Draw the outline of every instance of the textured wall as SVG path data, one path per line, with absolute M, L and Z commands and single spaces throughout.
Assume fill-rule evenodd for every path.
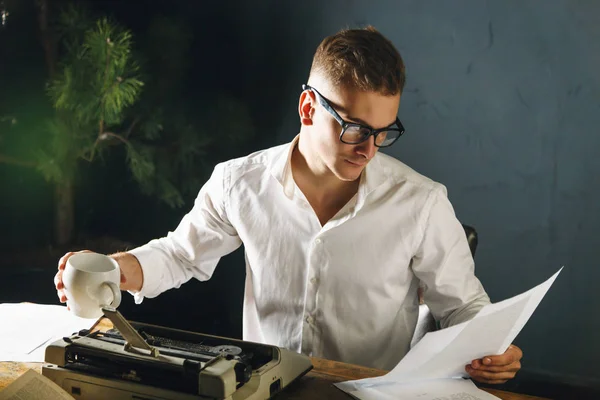
M 261 76 L 256 85 L 248 81 L 248 90 L 264 94 L 262 132 L 267 135 L 277 132 L 279 142 L 290 140 L 298 131 L 297 98 L 308 71 L 313 51 L 322 37 L 344 27 L 372 24 L 393 41 L 406 61 L 408 79 L 399 114 L 408 132 L 388 152 L 424 174 L 445 184 L 460 220 L 475 226 L 481 235 L 475 270 L 494 301 L 502 300 L 526 290 L 546 279 L 564 264 L 566 268 L 516 341 L 525 351 L 524 369 L 573 381 L 600 382 L 600 370 L 595 365 L 600 353 L 600 321 L 598 288 L 600 249 L 599 223 L 600 163 L 597 153 L 600 148 L 600 1 L 520 1 L 348 1 L 306 2 L 283 5 L 264 1 L 260 7 L 244 10 L 257 16 L 242 23 L 248 35 L 246 74 Z

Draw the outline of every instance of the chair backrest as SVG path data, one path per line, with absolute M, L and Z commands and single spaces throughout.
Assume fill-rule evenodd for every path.
M 478 236 L 477 232 L 474 227 L 467 225 L 463 224 L 462 226 L 463 226 L 471 252 L 474 258 L 478 243 Z

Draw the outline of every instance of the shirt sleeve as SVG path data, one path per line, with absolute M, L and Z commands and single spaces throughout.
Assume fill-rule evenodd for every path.
M 456 217 L 452 206 L 447 197 L 446 188 L 438 184 L 430 193 L 423 215 L 423 230 L 422 239 L 412 260 L 412 270 L 424 286 L 424 299 L 436 320 L 440 321 L 442 329 L 468 320 L 474 317 L 485 305 L 490 304 L 490 300 L 482 285 L 474 273 L 474 261 L 468 243 L 464 229 Z
M 199 280 L 208 280 L 212 275 L 217 264 L 221 257 L 235 250 L 241 245 L 241 241 L 236 231 L 227 218 L 228 178 L 226 164 L 217 164 L 210 178 L 201 189 L 190 212 L 186 215 L 174 231 L 168 233 L 166 237 L 153 240 L 148 243 L 128 252 L 137 258 L 141 265 L 143 273 L 143 285 L 140 292 L 132 292 L 136 303 L 141 303 L 144 297 L 155 297 L 166 290 L 179 287 L 193 277 Z

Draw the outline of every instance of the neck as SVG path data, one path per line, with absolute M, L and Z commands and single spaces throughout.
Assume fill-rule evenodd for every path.
M 326 167 L 322 161 L 310 157 L 310 154 L 315 154 L 306 149 L 306 145 L 301 136 L 292 154 L 291 164 L 293 176 L 296 183 L 307 199 L 314 205 L 330 205 L 341 201 L 344 205 L 353 195 L 357 194 L 360 178 L 353 181 L 343 181 L 336 176 Z

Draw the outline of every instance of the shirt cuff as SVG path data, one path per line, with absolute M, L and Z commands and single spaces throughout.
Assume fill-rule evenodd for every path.
M 160 268 L 157 268 L 157 249 L 152 246 L 152 241 L 147 244 L 132 250 L 128 251 L 128 253 L 136 257 L 141 266 L 143 275 L 143 282 L 141 290 L 139 292 L 133 291 L 127 291 L 134 296 L 134 300 L 136 304 L 140 304 L 143 301 L 144 297 L 156 297 L 161 292 L 159 287 L 162 279 L 160 272 Z

